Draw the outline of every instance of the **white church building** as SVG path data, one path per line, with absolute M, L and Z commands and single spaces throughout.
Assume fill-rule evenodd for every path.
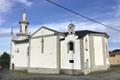
M 61 32 L 45 27 L 41 27 L 37 30 L 31 35 L 28 34 L 28 28 L 29 22 L 28 22 L 26 13 L 23 13 L 22 18 L 19 23 L 20 25 L 20 32 L 16 35 L 12 37 L 11 42 L 11 59 L 10 68 L 13 70 L 28 70 L 28 72 L 32 73 L 51 74 L 82 74 L 80 73 L 86 74 L 91 72 L 103 70 L 107 70 L 110 66 L 109 62 L 108 45 L 108 37 L 109 37 L 106 33 L 98 32 L 87 30 L 75 31 L 75 25 L 73 24 L 69 24 L 68 27 L 68 32 Z

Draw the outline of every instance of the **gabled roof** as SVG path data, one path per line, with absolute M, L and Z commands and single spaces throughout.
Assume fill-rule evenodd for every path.
M 96 34 L 103 34 L 107 37 L 109 37 L 106 33 L 93 31 L 89 30 L 81 30 L 79 31 L 75 31 L 75 34 L 79 37 L 77 38 L 82 38 L 86 35 L 89 34 L 93 34 L 91 33 Z M 39 31 L 39 30 L 43 28 L 54 32 L 56 33 L 60 33 L 65 35 L 66 37 L 68 34 L 68 32 L 60 32 L 46 27 L 43 26 L 41 27 L 32 34 L 33 35 Z
M 104 34 L 108 37 L 109 37 L 106 33 L 93 31 L 87 30 L 82 30 L 80 31 L 75 31 L 75 34 L 78 35 L 78 38 L 83 38 L 85 35 L 93 33 L 96 34 Z M 63 34 L 65 34 L 66 37 L 68 34 L 68 32 L 63 32 Z
M 39 31 L 39 30 L 43 28 L 54 32 L 58 32 L 58 31 L 48 28 L 44 26 L 41 27 L 35 31 L 32 35 L 33 35 Z

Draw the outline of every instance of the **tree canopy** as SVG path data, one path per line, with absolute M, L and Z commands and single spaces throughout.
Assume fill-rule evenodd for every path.
M 4 68 L 9 68 L 10 62 L 10 55 L 6 52 L 4 52 L 0 57 L 0 65 Z

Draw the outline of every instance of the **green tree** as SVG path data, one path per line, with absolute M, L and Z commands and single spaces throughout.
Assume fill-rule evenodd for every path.
M 5 68 L 9 68 L 10 62 L 10 55 L 6 52 L 5 52 L 1 55 L 0 60 L 0 65 L 4 66 L 2 67 Z

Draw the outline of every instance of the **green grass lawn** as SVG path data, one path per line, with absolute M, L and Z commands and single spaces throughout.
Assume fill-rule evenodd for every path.
M 28 76 L 32 75 L 32 73 L 28 73 L 25 69 L 24 71 L 16 70 L 17 71 L 13 71 L 16 76 Z

